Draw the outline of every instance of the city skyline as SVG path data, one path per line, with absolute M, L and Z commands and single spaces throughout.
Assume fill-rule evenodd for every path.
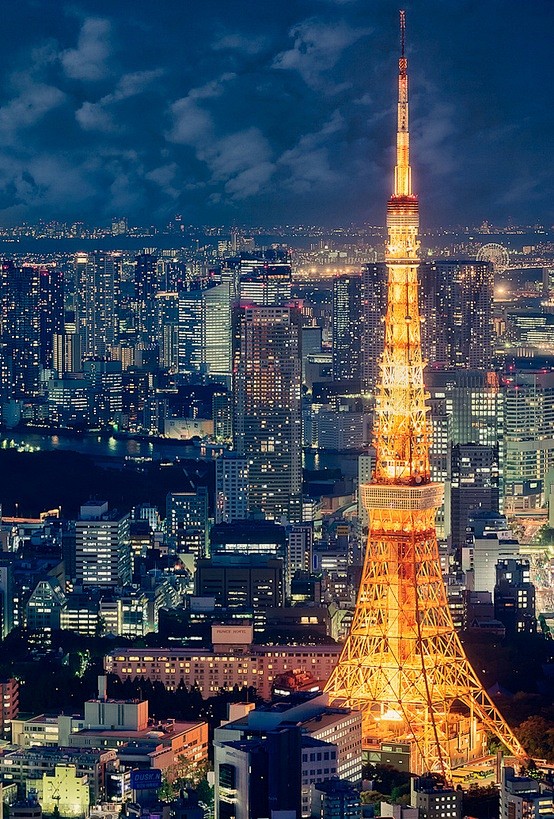
M 140 223 L 165 222 L 178 211 L 186 223 L 225 222 L 291 223 L 312 220 L 328 225 L 342 220 L 381 223 L 381 203 L 389 183 L 390 152 L 384 137 L 395 115 L 390 103 L 391 52 L 383 44 L 393 41 L 395 14 L 389 3 L 295 1 L 283 8 L 242 1 L 231 9 L 223 3 L 162 4 L 154 16 L 148 3 L 125 3 L 85 2 L 76 7 L 57 1 L 58 15 L 27 0 L 4 14 L 6 46 L 0 60 L 0 193 L 0 222 L 8 224 L 28 219 L 107 219 L 122 212 Z M 540 1 L 524 8 L 513 2 L 476 9 L 469 4 L 432 3 L 423 10 L 407 3 L 416 45 L 410 56 L 419 73 L 413 96 L 413 131 L 420 164 L 414 170 L 424 202 L 423 226 L 484 221 L 552 224 L 548 190 L 552 174 L 548 145 L 552 114 L 537 78 L 546 74 L 552 5 Z

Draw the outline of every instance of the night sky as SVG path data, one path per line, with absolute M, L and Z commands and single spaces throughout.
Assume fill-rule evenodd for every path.
M 187 223 L 264 224 L 314 222 L 327 225 L 366 221 L 382 225 L 392 176 L 398 36 L 398 4 L 387 0 L 256 0 L 16 0 L 2 3 L 0 65 L 0 224 L 14 224 L 23 220 L 64 219 L 102 223 L 117 215 L 128 215 L 135 224 L 163 223 L 179 212 Z M 423 226 L 508 222 L 552 225 L 554 0 L 418 0 L 405 4 L 407 15 L 414 181 L 420 195 Z

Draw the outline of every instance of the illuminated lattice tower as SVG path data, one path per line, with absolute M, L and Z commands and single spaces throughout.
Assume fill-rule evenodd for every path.
M 467 659 L 452 622 L 440 566 L 434 518 L 442 500 L 443 486 L 430 481 L 429 450 L 430 427 L 426 414 L 418 300 L 418 199 L 412 192 L 409 152 L 407 60 L 404 53 L 404 15 L 401 11 L 402 50 L 399 65 L 398 131 L 394 191 L 387 208 L 388 243 L 385 258 L 388 270 L 388 295 L 385 322 L 385 339 L 377 397 L 375 431 L 376 463 L 372 482 L 361 486 L 363 501 L 369 513 L 370 523 L 365 560 L 352 626 L 340 659 L 326 687 L 331 703 L 348 705 L 364 712 L 364 747 L 378 751 L 385 743 L 405 743 L 410 753 L 410 768 L 415 774 L 434 770 L 450 778 L 451 768 L 486 753 L 486 734 L 493 734 L 518 758 L 526 754 L 488 696 Z

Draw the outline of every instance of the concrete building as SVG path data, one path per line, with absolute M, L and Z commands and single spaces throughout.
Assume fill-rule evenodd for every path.
M 105 796 L 106 767 L 116 759 L 116 752 L 112 750 L 105 750 L 59 747 L 36 747 L 6 752 L 0 756 L 0 775 L 4 782 L 16 783 L 23 794 L 25 785 L 30 779 L 38 779 L 45 775 L 54 776 L 57 765 L 71 765 L 75 767 L 76 777 L 86 776 L 92 804 L 103 800 Z
M 17 718 L 19 711 L 19 682 L 14 678 L 0 680 L 0 737 L 7 740 L 11 739 L 12 733 L 12 723 Z
M 322 819 L 361 819 L 361 804 L 359 790 L 349 781 L 334 778 L 317 783 L 312 786 L 312 817 Z
M 299 727 L 294 725 L 278 725 L 262 734 L 216 742 L 214 749 L 214 763 L 215 781 L 214 806 L 216 819 L 257 819 L 257 817 L 272 816 L 274 812 L 286 811 L 290 816 L 299 816 L 301 811 L 301 732 Z
M 208 493 L 206 487 L 200 487 L 194 492 L 169 492 L 166 498 L 166 532 L 173 554 L 192 554 L 195 560 L 205 557 L 207 548 L 208 530 Z
M 462 791 L 444 785 L 431 777 L 420 777 L 411 779 L 411 805 L 419 809 L 421 819 L 462 819 Z
M 522 776 L 516 776 L 513 767 L 505 767 L 502 772 L 502 779 L 500 791 L 500 819 L 540 819 L 554 819 L 554 792 L 551 786 L 530 777 Z
M 361 275 L 357 273 L 335 277 L 333 281 L 332 326 L 333 380 L 352 379 L 361 379 Z
M 499 560 L 496 566 L 496 584 L 494 590 L 494 617 L 504 624 L 506 634 L 511 636 L 525 633 L 533 635 L 536 631 L 535 598 L 535 587 L 530 579 L 530 564 L 528 559 L 511 559 Z
M 301 515 L 302 470 L 301 465 L 302 443 L 301 414 L 301 362 L 299 346 L 299 318 L 297 308 L 273 306 L 242 306 L 237 309 L 234 358 L 234 444 L 236 452 L 249 461 L 249 494 L 250 514 L 264 515 L 266 519 L 279 521 L 283 517 L 291 522 L 300 522 Z
M 362 412 L 327 410 L 321 409 L 317 415 L 317 443 L 319 449 L 337 451 L 362 450 L 369 440 L 369 428 L 370 416 Z
M 491 512 L 499 512 L 500 492 L 500 471 L 498 446 L 491 447 L 474 444 L 454 444 L 451 448 L 448 480 L 445 487 L 445 534 L 453 548 L 460 548 L 466 544 L 469 515 L 480 509 Z
M 227 722 L 215 730 L 213 747 L 239 739 L 262 736 L 268 731 L 276 729 L 281 725 L 295 724 L 300 726 L 304 735 L 336 747 L 336 767 L 338 776 L 356 783 L 361 780 L 362 762 L 362 722 L 361 713 L 347 708 L 329 707 L 327 694 L 318 695 L 300 695 L 292 696 L 283 701 L 253 709 L 244 708 L 242 715 L 232 721 Z M 333 748 L 317 750 L 315 763 L 308 769 L 316 771 L 312 776 L 324 775 L 325 767 L 331 768 L 331 755 Z M 318 752 L 322 754 L 321 759 L 317 759 Z
M 219 554 L 211 558 L 197 561 L 195 578 L 196 594 L 202 597 L 215 597 L 216 605 L 225 608 L 260 609 L 284 606 L 284 575 L 283 560 L 266 556 L 265 554 Z
M 496 581 L 496 564 L 501 560 L 520 557 L 520 544 L 508 528 L 506 518 L 502 515 L 481 510 L 470 514 L 468 518 L 468 537 L 467 544 L 462 549 L 462 571 L 473 573 L 473 590 L 493 592 Z
M 316 679 L 326 681 L 338 659 L 342 646 L 336 644 L 313 646 L 266 646 L 252 645 L 252 626 L 213 626 L 212 631 L 213 648 L 118 649 L 104 658 L 104 667 L 106 672 L 115 674 L 123 679 L 143 676 L 153 682 L 160 681 L 170 690 L 175 690 L 181 681 L 188 686 L 197 685 L 205 699 L 222 690 L 232 690 L 235 685 L 256 688 L 260 697 L 270 699 L 274 678 L 288 671 L 300 670 L 312 673 Z
M 30 793 L 28 798 L 22 799 L 15 802 L 9 806 L 9 814 L 12 819 L 42 819 L 42 807 L 38 801 L 35 794 Z
M 297 571 L 306 572 L 311 572 L 313 552 L 313 526 L 310 522 L 291 526 L 287 535 L 287 550 L 286 567 L 288 575 L 288 586 L 290 589 L 290 582 Z
M 279 524 L 267 521 L 239 520 L 230 524 L 224 523 L 213 526 L 210 532 L 210 554 L 214 557 L 222 555 L 262 555 L 285 559 L 286 555 L 287 530 Z
M 76 272 L 79 280 L 78 284 L 80 323 L 80 329 L 83 341 L 82 347 L 85 358 L 105 358 L 116 337 L 116 311 L 120 282 L 120 258 L 117 254 L 101 251 L 96 251 L 90 254 L 77 254 L 75 261 Z
M 494 283 L 494 271 L 492 263 L 470 260 L 442 260 L 420 264 L 421 290 L 421 299 L 426 320 L 422 326 L 422 346 L 425 356 L 434 367 L 490 370 L 492 362 L 492 307 Z
M 239 456 L 235 453 L 226 451 L 216 461 L 216 486 L 215 519 L 216 525 L 222 523 L 232 523 L 237 520 L 245 520 L 248 516 L 249 495 L 248 480 L 248 462 L 246 458 Z
M 302 738 L 302 817 L 310 817 L 312 813 L 312 786 L 319 782 L 322 782 L 337 776 L 338 756 L 338 750 L 335 744 L 319 740 L 305 734 Z
M 41 777 L 29 778 L 26 783 L 27 794 L 34 792 L 45 813 L 50 814 L 57 808 L 61 816 L 76 819 L 86 816 L 91 802 L 90 788 L 87 774 L 78 774 L 76 764 L 61 764 L 56 766 L 53 774 L 46 773 Z
M 504 382 L 505 404 L 505 428 L 504 432 L 505 446 L 504 477 L 506 503 L 505 508 L 507 512 L 523 512 L 542 505 L 544 482 L 547 474 L 554 466 L 554 372 L 520 372 L 505 376 Z
M 129 531 L 129 515 L 120 513 L 116 510 L 109 511 L 107 502 L 91 501 L 81 507 L 80 517 L 75 526 L 75 554 L 76 580 L 79 585 L 85 587 L 90 586 L 111 587 L 130 583 L 132 570 Z

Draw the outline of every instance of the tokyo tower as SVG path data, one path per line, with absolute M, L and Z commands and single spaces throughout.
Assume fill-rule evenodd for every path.
M 385 338 L 377 396 L 374 436 L 376 463 L 371 483 L 359 487 L 370 521 L 366 553 L 352 626 L 339 660 L 325 688 L 331 702 L 363 711 L 364 746 L 372 759 L 380 759 L 380 751 L 404 748 L 412 773 L 439 772 L 449 780 L 452 768 L 486 754 L 487 734 L 498 737 L 511 755 L 525 759 L 525 752 L 486 693 L 469 662 L 452 623 L 440 564 L 434 518 L 443 498 L 443 485 L 431 482 L 429 455 L 430 427 L 426 414 L 418 298 L 418 197 L 413 193 L 409 158 L 408 87 L 404 12 L 400 12 L 401 42 L 398 85 L 398 124 L 394 192 L 388 202 L 386 263 L 388 271 L 388 295 L 384 328 Z

